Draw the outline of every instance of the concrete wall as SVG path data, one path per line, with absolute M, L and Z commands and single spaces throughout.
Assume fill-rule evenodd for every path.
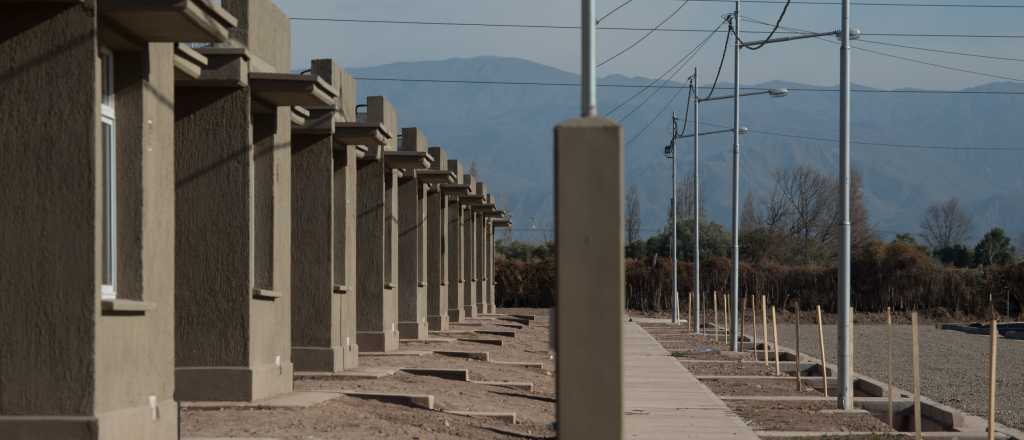
M 334 285 L 344 287 L 344 292 L 334 295 L 338 302 L 339 324 L 336 335 L 332 331 L 332 345 L 344 346 L 343 369 L 357 368 L 359 364 L 357 337 L 357 298 L 358 294 L 356 241 L 357 228 L 356 211 L 357 177 L 357 155 L 355 147 L 347 147 L 342 151 L 334 150 L 334 204 L 333 263 Z
M 289 72 L 291 68 L 291 37 L 290 22 L 285 14 L 270 0 L 222 0 L 223 7 L 238 19 L 238 27 L 231 31 L 232 45 L 248 48 L 258 59 L 253 64 L 253 71 L 266 71 Z M 261 66 L 264 62 L 268 66 Z
M 464 227 L 463 222 L 462 208 L 458 196 L 453 194 L 447 200 L 448 234 L 448 263 L 449 293 L 448 297 L 449 317 L 449 322 L 460 322 L 465 318 L 464 297 L 464 278 L 463 255 L 464 251 L 463 236 Z M 462 184 L 463 180 L 462 165 L 458 160 L 448 160 L 448 168 L 455 173 L 455 184 Z
M 406 170 L 405 176 L 399 179 L 398 196 L 398 246 L 399 292 L 398 303 L 399 319 L 398 328 L 402 339 L 424 339 L 428 336 L 427 313 L 426 250 L 426 187 L 416 176 L 416 170 Z M 402 143 L 397 149 L 409 152 L 426 153 L 429 144 L 423 132 L 416 128 L 402 128 Z
M 464 273 L 463 296 L 465 315 L 466 318 L 474 318 L 478 316 L 477 301 L 477 280 L 476 263 L 476 217 L 471 208 L 465 205 L 462 207 L 463 213 L 463 251 Z
M 448 303 L 449 285 L 448 260 L 448 223 L 447 208 L 448 198 L 438 185 L 434 185 L 427 194 L 426 255 L 427 285 L 427 318 L 429 330 L 434 331 L 448 330 L 449 326 Z M 430 147 L 429 152 L 435 160 L 431 168 L 435 170 L 448 171 L 448 163 L 446 151 L 439 147 Z

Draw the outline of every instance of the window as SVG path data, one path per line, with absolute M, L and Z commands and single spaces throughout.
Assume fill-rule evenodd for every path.
M 103 299 L 116 299 L 117 263 L 117 239 L 116 140 L 116 117 L 115 110 L 113 54 L 106 50 L 102 50 L 100 56 L 101 97 L 100 101 L 102 166 L 103 179 L 102 184 L 102 225 L 103 229 L 102 246 L 102 283 L 101 294 Z

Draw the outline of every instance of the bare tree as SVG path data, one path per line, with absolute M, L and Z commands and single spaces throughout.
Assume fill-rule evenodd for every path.
M 680 179 L 677 183 L 677 192 L 679 199 L 677 206 L 677 214 L 679 219 L 692 219 L 694 216 L 695 194 L 693 173 L 691 172 L 684 178 Z M 706 215 L 703 207 L 701 207 L 700 216 Z M 702 189 L 701 194 L 702 200 L 704 196 L 704 192 Z M 668 214 L 671 216 L 671 209 Z
M 831 189 L 835 188 L 829 178 L 809 167 L 802 166 L 789 170 L 780 170 L 775 173 L 775 179 L 782 197 L 788 204 L 792 215 L 789 224 L 789 232 L 807 241 L 814 239 L 821 241 L 827 240 L 832 213 L 836 203 L 837 193 Z
M 476 163 L 477 162 L 473 161 L 470 164 L 469 171 L 468 169 L 468 174 L 474 177 L 474 179 L 479 180 L 479 177 Z
M 640 240 L 640 229 L 641 221 L 639 193 L 635 184 L 632 184 L 626 196 L 625 201 L 626 205 L 625 214 L 625 231 L 627 245 Z
M 742 231 L 745 232 L 761 228 L 763 226 L 761 217 L 756 208 L 752 191 L 748 192 L 741 212 L 740 226 Z
M 931 249 L 936 250 L 961 244 L 966 240 L 971 227 L 972 220 L 961 207 L 957 198 L 952 198 L 946 201 L 932 204 L 925 211 L 920 224 L 922 238 Z

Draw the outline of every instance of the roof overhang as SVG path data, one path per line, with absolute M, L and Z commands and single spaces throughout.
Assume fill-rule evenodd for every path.
M 332 109 L 305 109 L 307 115 L 302 123 L 296 124 L 294 118 L 292 130 L 293 134 L 329 136 L 335 134 L 335 122 L 337 118 L 337 112 Z M 303 107 L 293 107 L 293 114 L 296 109 L 304 109 Z
M 393 136 L 382 123 L 358 122 L 335 122 L 335 141 L 341 144 L 375 146 L 381 146 L 386 144 Z
M 472 190 L 470 186 L 466 184 L 452 183 L 450 184 L 441 184 L 439 187 L 441 191 L 445 193 L 450 195 L 463 196 L 469 196 Z
M 228 40 L 230 29 L 238 26 L 238 20 L 222 7 L 207 0 L 98 0 L 98 8 L 102 16 L 127 32 L 142 40 L 150 42 L 223 42 Z
M 317 76 L 285 73 L 262 73 L 250 72 L 249 77 L 249 85 L 254 98 L 273 106 L 299 106 L 320 107 L 333 105 L 337 97 L 337 91 Z
M 417 170 L 416 175 L 422 182 L 430 184 L 451 184 L 455 183 L 455 174 L 446 170 L 426 169 L 428 170 Z
M 396 169 L 409 170 L 428 169 L 434 158 L 427 153 L 418 151 L 384 151 L 383 156 L 389 168 Z
M 471 194 L 464 196 L 460 197 L 460 202 L 461 204 L 473 207 L 482 205 L 486 203 L 484 196 L 477 194 Z
M 511 227 L 512 223 L 510 219 L 506 218 L 498 218 L 492 221 L 492 225 L 496 227 Z
M 209 87 L 216 88 L 220 87 L 235 88 L 249 86 L 249 65 L 251 57 L 249 52 L 243 48 L 204 47 L 194 51 L 206 58 L 207 63 L 202 69 L 198 78 L 176 77 L 176 87 L 189 87 L 202 88 Z
M 209 59 L 184 43 L 176 43 L 174 49 L 175 80 L 181 80 L 190 79 L 192 80 L 199 79 L 204 68 L 209 64 Z

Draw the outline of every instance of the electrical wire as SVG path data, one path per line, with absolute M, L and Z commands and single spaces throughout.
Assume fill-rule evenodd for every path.
M 360 19 L 326 18 L 314 17 L 289 17 L 291 21 L 378 24 L 413 25 L 465 27 L 500 28 L 541 29 L 556 30 L 580 30 L 580 25 L 556 25 L 468 22 L 407 20 Z M 943 38 L 981 38 L 1004 39 L 1024 39 L 1024 34 L 974 34 L 940 33 L 911 33 L 889 32 L 861 33 L 860 35 L 865 36 L 903 38 L 908 37 Z M 598 30 L 630 31 L 679 32 L 691 32 L 702 33 L 709 32 L 711 29 L 693 28 L 656 28 L 621 26 L 597 27 Z M 778 35 L 799 35 L 803 32 L 777 32 Z M 768 34 L 768 31 L 744 31 L 749 34 Z
M 726 34 L 725 42 L 722 54 L 715 78 L 706 99 L 711 97 L 715 90 L 719 81 L 720 76 L 722 72 L 729 45 L 730 36 L 734 35 L 733 28 L 732 18 L 730 15 L 728 20 L 730 33 Z M 699 85 L 696 85 L 697 90 L 699 91 Z M 699 93 L 697 93 L 698 97 Z
M 949 8 L 979 8 L 1002 9 L 1024 8 L 1024 5 L 1008 4 L 983 4 L 961 3 L 911 3 L 889 2 L 850 2 L 851 6 L 892 7 L 915 7 L 938 8 L 948 7 Z M 793 0 L 793 4 L 828 6 L 841 5 L 842 3 L 838 1 Z M 788 2 L 783 0 L 743 0 L 744 3 L 755 4 L 782 4 Z M 733 3 L 735 0 L 691 0 L 697 2 L 722 3 Z
M 662 26 L 680 12 L 687 4 L 689 0 L 684 0 L 672 13 L 660 22 L 652 29 L 631 44 L 614 55 L 597 64 L 597 67 L 601 67 L 629 51 L 644 41 L 660 28 Z
M 787 0 L 776 22 L 768 35 L 763 42 L 755 46 L 746 46 L 745 48 L 749 50 L 758 50 L 764 47 L 780 28 L 782 21 L 786 14 L 791 3 L 791 0 Z M 730 27 L 740 47 L 744 47 L 744 43 L 740 38 L 739 33 L 736 28 Z
M 714 36 L 715 31 L 708 33 L 705 39 L 680 58 L 676 63 L 664 72 L 657 78 L 641 88 L 641 89 L 624 101 L 615 106 L 612 110 L 608 112 L 608 115 L 612 115 L 652 86 L 663 79 L 671 72 L 675 70 L 673 77 L 678 74 L 681 69 L 680 65 L 685 65 L 688 61 L 710 38 Z M 658 89 L 662 89 L 669 80 L 665 80 Z M 716 32 L 724 24 L 724 20 L 715 29 Z
M 930 52 L 980 58 L 994 60 L 1020 62 L 1024 62 L 1024 59 L 1008 57 L 1003 57 L 981 54 L 966 52 L 930 48 L 892 43 L 870 40 L 862 38 L 856 41 L 859 43 L 866 43 L 885 46 L 902 48 Z
M 613 9 L 597 20 L 596 21 L 597 24 L 599 24 L 604 20 L 632 2 L 634 0 L 628 0 Z

